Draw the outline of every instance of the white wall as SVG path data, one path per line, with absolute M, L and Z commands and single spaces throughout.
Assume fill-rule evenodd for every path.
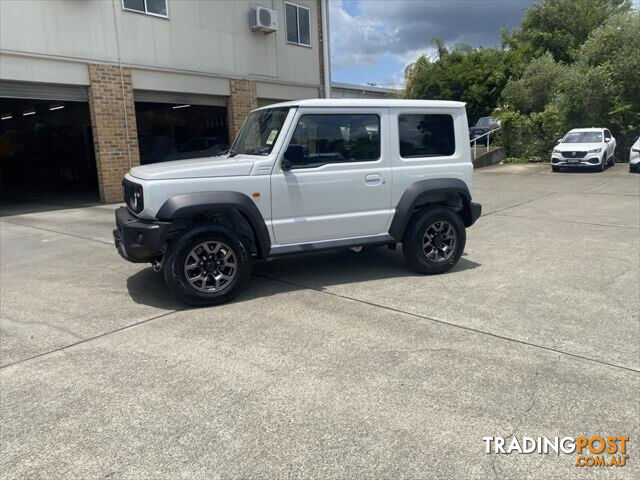
M 118 59 L 116 32 L 117 27 L 122 61 L 125 65 L 252 78 L 318 86 L 321 82 L 319 75 L 319 54 L 316 0 L 297 0 L 292 2 L 311 8 L 311 48 L 286 44 L 284 0 L 168 0 L 169 20 L 122 10 L 121 0 L 0 0 L 0 51 L 4 57 L 22 54 L 52 56 L 62 59 L 116 63 Z M 258 4 L 278 10 L 279 31 L 268 35 L 250 30 L 248 17 L 250 5 Z M 0 72 L 0 78 L 7 78 L 10 73 Z

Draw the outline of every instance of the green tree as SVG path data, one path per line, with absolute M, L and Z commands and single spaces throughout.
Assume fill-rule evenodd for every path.
M 608 18 L 620 13 L 628 13 L 631 5 L 630 0 L 546 0 L 528 9 L 522 21 L 520 28 L 514 29 L 511 33 L 502 31 L 503 45 L 509 49 L 519 52 L 520 57 L 525 59 L 533 59 L 549 52 L 557 62 L 571 63 L 580 47 L 586 40 L 591 32 L 606 22 Z
M 640 14 L 625 13 L 612 16 L 601 26 L 592 31 L 588 38 L 575 52 L 575 62 L 568 66 L 559 65 L 547 54 L 532 61 L 525 69 L 522 78 L 511 80 L 505 88 L 502 97 L 503 107 L 499 116 L 503 119 L 505 144 L 511 156 L 522 157 L 537 155 L 550 151 L 557 136 L 573 128 L 596 127 L 608 127 L 618 140 L 618 153 L 624 158 L 631 145 L 640 133 L 640 89 L 637 84 L 640 71 Z
M 466 45 L 458 45 L 449 51 L 440 39 L 434 38 L 434 45 L 439 57 L 433 62 L 425 55 L 421 56 L 405 70 L 405 98 L 412 98 L 458 100 L 466 102 L 469 121 L 474 123 L 478 118 L 492 113 L 511 74 L 511 53 L 496 49 L 475 49 Z
M 566 67 L 556 62 L 551 54 L 548 52 L 527 65 L 521 77 L 517 79 L 510 79 L 502 93 L 502 98 L 506 107 L 523 113 L 542 112 L 550 100 L 556 85 L 566 74 Z
M 559 83 L 554 96 L 554 104 L 565 113 L 568 127 L 591 126 L 607 126 L 617 138 L 619 143 L 619 151 L 627 151 L 640 133 L 640 13 L 629 13 L 616 15 L 608 19 L 604 25 L 594 31 L 577 52 L 576 60 L 565 79 Z

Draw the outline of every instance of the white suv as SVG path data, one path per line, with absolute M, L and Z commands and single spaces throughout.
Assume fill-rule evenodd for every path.
M 390 100 L 306 100 L 273 105 L 250 112 L 230 150 L 222 156 L 154 164 L 132 168 L 123 181 L 126 206 L 116 210 L 115 245 L 126 260 L 153 263 L 156 270 L 163 270 L 166 283 L 181 299 L 192 305 L 216 304 L 231 299 L 249 278 L 253 261 L 283 255 L 354 246 L 403 244 L 404 257 L 415 270 L 425 273 L 443 273 L 454 266 L 464 251 L 467 228 L 480 216 L 482 206 L 471 201 L 472 176 L 467 119 L 463 103 L 446 101 Z
M 640 173 L 640 136 L 632 146 L 630 150 L 629 159 L 629 166 L 630 172 Z
M 585 128 L 583 129 L 574 129 L 570 131 L 561 139 L 553 150 L 551 158 L 552 168 L 554 172 L 559 171 L 560 167 L 586 167 L 591 168 L 596 167 L 599 171 L 604 171 L 607 164 L 613 165 L 615 161 L 614 157 L 616 145 L 616 140 L 608 129 L 604 128 Z

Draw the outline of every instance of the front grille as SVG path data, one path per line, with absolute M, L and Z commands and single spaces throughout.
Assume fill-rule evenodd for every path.
M 564 158 L 584 158 L 588 152 L 584 151 L 566 151 L 562 153 L 562 154 Z
M 143 190 L 141 185 L 124 178 L 122 183 L 123 187 L 123 193 L 124 199 L 130 211 L 134 213 L 140 213 L 144 208 Z

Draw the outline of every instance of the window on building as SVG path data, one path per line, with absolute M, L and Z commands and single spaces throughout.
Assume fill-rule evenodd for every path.
M 293 166 L 299 168 L 308 168 L 323 165 L 329 163 L 338 163 L 372 161 L 379 159 L 380 155 L 380 123 L 378 115 L 368 114 L 311 114 L 301 116 L 289 145 L 300 145 L 304 153 L 304 159 L 302 164 Z
M 168 13 L 167 0 L 122 0 L 123 9 L 156 16 L 168 17 Z
M 412 157 L 451 156 L 455 151 L 455 137 L 454 132 L 453 119 L 450 115 L 438 114 L 403 114 L 399 116 L 399 131 L 400 155 L 405 158 Z
M 310 36 L 310 12 L 309 8 L 289 3 L 285 3 L 285 12 L 286 28 L 287 42 L 290 43 L 306 46 L 311 46 Z

